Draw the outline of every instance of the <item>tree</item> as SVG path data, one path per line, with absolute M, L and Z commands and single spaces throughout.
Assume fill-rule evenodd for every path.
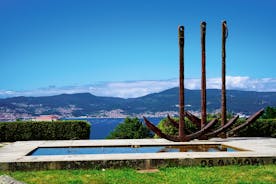
M 263 119 L 276 119 L 276 107 L 272 107 L 268 106 L 269 107 L 266 107 L 263 115 L 262 116 Z
M 110 134 L 107 138 L 110 139 L 134 139 L 149 138 L 153 137 L 153 136 L 148 128 L 137 118 L 132 118 L 129 117 L 125 118 L 124 122 L 119 124 Z
M 157 127 L 164 133 L 168 135 L 178 135 L 178 128 L 174 127 L 169 121 L 168 118 L 166 118 L 162 119 L 158 124 Z M 195 124 L 194 124 L 189 120 L 186 118 L 185 119 L 185 126 L 189 131 L 193 132 L 198 131 L 198 130 Z M 177 118 L 173 118 L 177 123 L 179 120 L 178 116 Z M 159 138 L 155 133 L 155 138 Z M 185 131 L 185 133 L 186 133 L 188 134 L 189 133 Z
M 163 119 L 159 122 L 157 126 L 164 134 L 171 135 L 177 135 L 178 133 L 178 129 L 171 124 L 168 119 L 169 118 L 165 118 Z M 180 119 L 178 118 L 172 118 L 176 121 L 177 121 Z M 158 138 L 160 137 L 155 134 L 156 135 L 153 137 Z

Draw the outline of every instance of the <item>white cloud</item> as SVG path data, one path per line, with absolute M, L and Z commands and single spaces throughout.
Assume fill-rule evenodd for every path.
M 137 81 L 119 82 L 115 82 L 103 83 L 99 85 L 96 85 L 90 88 L 90 92 L 93 94 L 100 96 L 111 96 L 127 98 L 132 98 L 140 96 L 143 96 L 151 93 L 158 92 L 177 86 L 178 84 L 177 80 L 161 80 L 159 81 Z
M 0 98 L 19 96 L 47 96 L 61 94 L 66 94 L 81 93 L 88 92 L 97 96 L 109 96 L 127 98 L 132 98 L 147 95 L 147 94 L 159 92 L 170 88 L 178 86 L 178 79 L 172 79 L 170 80 L 160 80 L 138 81 L 116 82 L 105 82 L 96 84 L 79 86 L 69 86 L 61 87 L 51 86 L 44 88 L 34 90 L 22 91 L 0 90 Z M 272 78 L 253 79 L 249 77 L 245 76 L 226 76 L 226 83 L 227 89 L 231 89 L 253 91 L 269 91 L 276 92 L 276 79 Z M 192 89 L 200 89 L 201 85 L 200 79 L 185 79 L 185 88 Z M 207 80 L 207 88 L 212 89 L 221 89 L 221 78 L 211 78 Z
M 226 76 L 226 85 L 227 89 L 231 89 L 242 90 L 251 91 L 276 92 L 276 79 L 270 78 L 253 79 L 249 77 L 245 76 Z M 210 89 L 220 89 L 221 87 L 221 78 L 209 78 L 211 79 L 207 79 L 207 88 Z M 191 89 L 200 89 L 201 85 L 201 83 L 200 79 L 187 79 L 186 81 L 185 79 L 185 84 L 186 88 Z

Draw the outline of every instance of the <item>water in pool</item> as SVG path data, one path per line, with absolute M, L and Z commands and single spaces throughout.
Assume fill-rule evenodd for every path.
M 64 155 L 87 154 L 116 154 L 139 153 L 151 153 L 174 152 L 218 152 L 222 151 L 227 152 L 231 152 L 240 151 L 235 149 L 231 148 L 218 144 L 219 145 L 195 145 L 161 146 L 137 146 L 115 147 L 106 147 L 108 146 L 100 147 L 49 147 L 51 148 L 41 147 L 36 149 L 28 155 L 31 155 L 29 156 L 48 155 Z

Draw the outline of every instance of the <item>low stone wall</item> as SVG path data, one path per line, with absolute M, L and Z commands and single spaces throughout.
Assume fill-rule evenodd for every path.
M 191 166 L 211 167 L 214 166 L 237 165 L 259 165 L 276 164 L 276 157 L 254 157 L 256 158 L 248 157 L 239 157 L 237 158 L 197 158 L 175 159 L 148 159 L 126 160 L 109 160 L 87 161 L 62 161 L 40 162 L 20 162 L 4 163 L 0 163 L 0 170 L 7 170 L 11 171 L 24 170 L 41 170 L 64 169 L 109 169 L 128 168 L 139 169 L 137 170 L 146 169 L 151 169 L 163 167 Z

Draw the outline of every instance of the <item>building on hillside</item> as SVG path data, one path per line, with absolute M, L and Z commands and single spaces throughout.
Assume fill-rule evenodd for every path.
M 36 121 L 56 121 L 60 118 L 58 116 L 54 115 L 41 115 L 37 117 L 36 117 L 33 119 L 31 120 Z

